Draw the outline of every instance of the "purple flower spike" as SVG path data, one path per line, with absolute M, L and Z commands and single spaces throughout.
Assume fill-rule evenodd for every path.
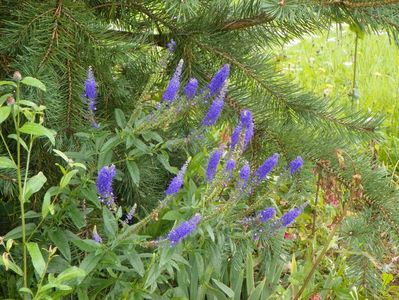
M 224 103 L 224 99 L 226 92 L 227 86 L 225 85 L 220 92 L 218 96 L 213 102 L 209 108 L 208 111 L 203 120 L 202 123 L 205 126 L 211 126 L 216 123 L 221 113 Z
M 226 166 L 225 170 L 229 177 L 230 178 L 231 178 L 236 165 L 234 160 L 232 159 L 230 159 L 226 164 Z
M 250 167 L 247 161 L 241 169 L 240 168 L 239 175 L 240 179 L 244 182 L 247 182 L 250 176 Z
M 273 207 L 269 207 L 259 212 L 258 216 L 260 221 L 263 223 L 267 222 L 268 221 L 273 218 L 276 213 L 276 211 Z
M 98 192 L 100 201 L 107 204 L 107 206 L 111 207 L 114 202 L 114 196 L 112 186 L 112 181 L 116 174 L 116 170 L 114 165 L 110 165 L 112 166 L 106 166 L 100 169 L 97 179 L 96 183 L 97 191 Z
M 243 151 L 247 147 L 251 140 L 254 134 L 254 125 L 251 111 L 247 110 L 243 110 L 242 112 L 241 110 L 241 122 L 245 128 L 245 132 L 243 144 Z
M 182 186 L 184 181 L 184 177 L 188 164 L 188 162 L 186 162 L 182 167 L 178 173 L 172 180 L 169 185 L 166 191 L 165 192 L 166 195 L 171 195 L 176 193 L 179 192 Z
M 277 164 L 279 158 L 279 154 L 276 153 L 272 155 L 272 156 L 265 160 L 265 162 L 259 167 L 255 173 L 258 182 L 262 181 L 273 169 Z
M 289 163 L 290 174 L 293 175 L 302 167 L 304 162 L 302 158 L 299 156 L 298 156 L 293 160 Z
M 180 242 L 180 241 L 193 232 L 196 228 L 201 219 L 201 214 L 197 213 L 188 221 L 186 221 L 182 223 L 176 228 L 170 231 L 170 232 L 167 237 L 169 241 L 171 246 L 174 246 Z
M 196 93 L 198 86 L 198 80 L 194 78 L 191 78 L 187 84 L 184 89 L 184 93 L 188 100 L 189 98 L 189 100 L 193 99 Z
M 213 77 L 208 85 L 209 92 L 208 96 L 212 96 L 219 92 L 225 84 L 230 72 L 230 66 L 229 64 L 225 64 Z
M 234 130 L 231 136 L 231 140 L 230 147 L 231 150 L 235 150 L 234 149 L 239 142 L 242 128 L 242 124 L 240 123 L 239 123 Z
M 90 66 L 87 72 L 87 78 L 85 81 L 85 97 L 93 101 L 89 103 L 89 108 L 91 111 L 95 111 L 96 109 L 95 104 L 96 106 L 96 102 L 95 102 L 97 95 L 96 88 L 96 84 L 94 76 L 92 69 Z
M 170 42 L 167 43 L 167 48 L 170 53 L 171 53 L 175 52 L 176 48 L 176 42 L 172 39 L 171 38 Z
M 286 227 L 295 221 L 296 218 L 302 213 L 302 209 L 300 208 L 294 208 L 283 215 L 280 220 L 282 226 L 285 227 Z
M 174 101 L 177 95 L 180 85 L 181 76 L 183 65 L 183 60 L 180 60 L 178 65 L 172 78 L 169 82 L 169 83 L 163 95 L 162 99 L 171 103 Z
M 209 161 L 206 173 L 206 178 L 208 182 L 211 182 L 215 176 L 217 168 L 218 165 L 222 156 L 223 152 L 222 150 L 215 150 L 212 154 L 209 160 Z

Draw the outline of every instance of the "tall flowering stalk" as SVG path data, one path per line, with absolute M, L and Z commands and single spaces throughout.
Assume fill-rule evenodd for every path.
M 271 207 L 270 207 L 263 210 L 258 213 L 258 217 L 260 222 L 264 223 L 270 220 L 275 216 L 276 212 L 275 208 Z
M 192 100 L 194 97 L 196 93 L 198 86 L 198 80 L 192 77 L 186 85 L 184 89 L 184 93 L 188 100 Z
M 245 132 L 243 140 L 243 146 L 242 150 L 245 150 L 246 148 L 249 144 L 254 134 L 254 125 L 251 111 L 247 110 L 243 110 L 241 113 L 241 124 L 242 122 L 244 129 L 245 127 Z
M 279 154 L 276 153 L 272 155 L 272 156 L 265 160 L 265 162 L 256 170 L 255 175 L 255 181 L 258 183 L 265 179 L 268 174 L 272 171 L 277 164 L 279 158 Z
M 202 122 L 203 126 L 211 126 L 215 124 L 219 117 L 223 108 L 224 104 L 224 100 L 227 89 L 227 84 L 225 84 L 223 88 L 221 90 L 218 96 L 213 102 L 209 108 Z
M 172 195 L 180 191 L 184 181 L 184 176 L 187 169 L 188 163 L 188 161 L 186 161 L 186 162 L 179 171 L 177 175 L 173 178 L 165 192 L 166 195 Z
M 250 176 L 250 171 L 251 173 L 250 167 L 247 161 L 244 165 L 239 171 L 240 182 L 240 186 L 241 190 L 244 190 L 246 188 L 248 180 L 249 180 Z
M 209 92 L 208 96 L 212 96 L 216 94 L 222 89 L 225 84 L 228 77 L 229 77 L 230 71 L 230 66 L 229 64 L 225 64 L 213 77 L 209 83 L 208 86 Z
M 167 48 L 170 53 L 171 53 L 175 52 L 177 44 L 176 43 L 172 38 L 167 44 Z
M 167 103 L 172 103 L 175 99 L 179 90 L 180 86 L 181 76 L 183 65 L 183 60 L 180 60 L 176 69 L 173 76 L 169 82 L 167 87 L 164 93 L 162 98 L 163 100 L 169 102 Z
M 296 158 L 289 163 L 289 166 L 290 174 L 293 175 L 302 167 L 304 162 L 302 158 L 299 156 L 296 157 Z
M 127 224 L 129 224 L 129 223 L 132 219 L 136 211 L 137 206 L 136 202 L 126 216 L 125 220 L 123 221 Z
M 215 150 L 211 155 L 209 160 L 207 169 L 206 174 L 206 178 L 208 182 L 210 182 L 214 179 L 217 169 L 218 166 L 223 153 L 223 151 L 219 149 L 217 150 Z
M 95 115 L 97 102 L 97 96 L 96 83 L 93 72 L 92 67 L 89 67 L 87 73 L 87 78 L 85 81 L 84 93 L 84 97 L 85 97 L 87 102 L 89 113 L 89 118 L 93 128 L 98 128 L 99 126 L 95 119 Z
M 229 159 L 226 164 L 225 171 L 228 177 L 228 179 L 232 179 L 231 178 L 233 174 L 233 172 L 235 168 L 236 164 L 234 160 L 235 159 Z
M 96 186 L 100 201 L 106 204 L 110 209 L 114 203 L 115 199 L 113 192 L 112 183 L 113 180 L 116 174 L 116 169 L 114 165 L 110 165 L 112 166 L 104 166 L 104 167 L 100 169 L 96 182 Z
M 189 220 L 182 223 L 177 227 L 169 232 L 167 238 L 169 241 L 171 246 L 174 246 L 184 239 L 186 237 L 192 233 L 196 228 L 201 219 L 201 214 L 197 213 Z

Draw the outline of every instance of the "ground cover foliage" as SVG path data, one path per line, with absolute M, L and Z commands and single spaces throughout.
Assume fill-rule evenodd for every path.
M 98 299 L 363 299 L 370 298 L 393 299 L 398 297 L 397 247 L 399 231 L 398 192 L 390 172 L 378 163 L 367 145 L 381 143 L 379 127 L 384 120 L 374 111 L 349 111 L 338 103 L 305 91 L 279 71 L 273 50 L 291 40 L 326 30 L 336 23 L 346 23 L 359 35 L 385 31 L 393 42 L 397 42 L 399 5 L 394 1 L 52 1 L 46 2 L 5 0 L 0 5 L 0 29 L 1 99 L 0 193 L 1 221 L 0 293 L 10 299 Z

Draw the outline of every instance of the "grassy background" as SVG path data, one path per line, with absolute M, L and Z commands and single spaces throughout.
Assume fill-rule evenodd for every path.
M 345 27 L 340 31 L 333 29 L 323 36 L 313 36 L 301 41 L 295 41 L 281 49 L 278 57 L 282 70 L 295 81 L 307 89 L 317 94 L 337 101 L 349 109 L 369 110 L 381 113 L 386 117 L 382 129 L 385 140 L 376 146 L 379 159 L 391 170 L 392 174 L 399 173 L 399 47 L 390 42 L 387 34 L 367 35 L 358 40 L 356 87 L 355 97 L 351 96 L 353 85 L 355 42 L 355 33 Z

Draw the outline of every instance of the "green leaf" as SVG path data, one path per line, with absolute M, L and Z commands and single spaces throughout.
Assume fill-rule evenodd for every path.
M 10 114 L 11 110 L 11 107 L 9 106 L 2 106 L 4 107 L 0 107 L 0 124 L 6 120 Z
M 53 153 L 54 152 L 68 163 L 70 162 L 70 160 L 66 154 L 59 150 L 55 149 L 53 149 Z
M 96 255 L 95 253 L 91 253 L 84 258 L 79 267 L 82 269 L 88 274 L 95 269 L 97 265 L 101 260 L 103 256 L 104 255 Z
M 254 273 L 254 268 L 252 254 L 250 253 L 248 253 L 246 261 L 246 285 L 248 294 L 251 294 L 253 290 L 255 285 L 254 280 L 254 276 L 253 271 Z
M 233 298 L 235 293 L 234 292 L 233 290 L 226 285 L 220 281 L 216 279 L 212 278 L 212 281 L 225 293 L 228 297 Z
M 50 140 L 53 145 L 55 144 L 55 131 L 49 129 L 39 124 L 31 122 L 27 122 L 18 130 L 21 132 L 26 134 L 30 134 L 36 136 L 45 136 Z
M 124 114 L 122 110 L 117 108 L 116 110 L 115 108 L 115 118 L 118 126 L 123 129 L 124 128 L 126 127 L 126 119 Z
M 75 226 L 79 228 L 79 229 L 87 225 L 82 211 L 75 205 L 70 205 L 68 211 L 68 213 L 72 220 Z
M 139 186 L 140 178 L 140 171 L 137 165 L 134 161 L 127 160 L 126 163 L 127 168 L 129 172 L 131 178 L 136 186 Z
M 41 279 L 44 275 L 46 264 L 44 260 L 41 252 L 37 244 L 37 243 L 30 242 L 26 244 L 27 249 L 32 259 L 32 263 L 34 267 L 34 268 L 39 275 Z
M 35 87 L 41 89 L 41 90 L 46 91 L 46 88 L 44 84 L 39 80 L 35 78 L 27 76 L 22 79 L 21 82 L 22 83 L 26 85 Z
M 104 228 L 107 235 L 110 240 L 111 240 L 115 239 L 118 227 L 117 223 L 114 216 L 113 215 L 107 207 L 103 207 L 103 214 Z
M 9 168 L 10 169 L 16 169 L 17 167 L 15 163 L 13 161 L 6 157 L 0 157 L 0 169 L 5 169 Z
M 72 178 L 73 178 L 74 175 L 78 173 L 78 170 L 72 170 L 68 172 L 61 178 L 60 183 L 60 187 L 63 188 L 67 186 Z
M 264 287 L 265 283 L 265 279 L 258 284 L 258 286 L 251 292 L 249 297 L 248 300 L 256 300 L 260 299 L 262 291 Z
M 0 105 L 1 105 L 6 101 L 9 96 L 13 96 L 13 94 L 9 93 L 5 94 L 4 94 L 0 96 Z
M 51 204 L 51 197 L 57 194 L 58 192 L 58 187 L 52 187 L 48 189 L 44 196 L 42 207 L 42 218 L 45 218 L 49 212 L 53 215 L 54 213 L 54 205 Z
M 49 236 L 51 240 L 60 251 L 63 256 L 69 261 L 71 261 L 71 254 L 69 245 L 68 241 L 64 232 L 58 229 L 49 232 Z
M 133 250 L 129 252 L 128 259 L 134 270 L 142 277 L 144 276 L 145 270 L 144 266 L 139 255 Z
M 33 194 L 39 191 L 43 186 L 47 180 L 47 178 L 42 174 L 44 173 L 40 172 L 38 174 L 30 178 L 27 182 L 25 187 L 24 188 L 25 193 L 24 194 L 24 201 L 27 202 L 31 196 Z
M 72 239 L 73 244 L 74 244 L 81 250 L 87 252 L 94 252 L 100 248 L 100 244 L 92 240 L 87 239 L 83 240 L 76 238 L 77 239 Z
M 54 282 L 58 284 L 61 284 L 72 280 L 76 280 L 80 281 L 82 278 L 86 276 L 86 272 L 81 268 L 75 267 L 77 266 L 73 266 L 65 270 L 60 274 L 59 274 Z
M 18 239 L 22 237 L 22 226 L 18 226 L 10 231 L 4 236 L 4 240 L 15 239 L 13 240 Z M 34 223 L 26 223 L 25 226 L 26 235 L 28 235 L 32 233 L 36 226 Z
M 16 273 L 17 274 L 21 276 L 23 276 L 23 272 L 20 267 L 10 260 L 7 256 L 1 255 L 0 256 L 0 266 L 3 264 L 6 270 L 10 269 Z
M 162 151 L 162 154 L 158 154 L 157 157 L 157 158 L 160 162 L 165 168 L 167 170 L 173 174 L 177 174 L 178 170 L 176 167 L 174 167 L 170 166 L 169 161 L 169 157 L 167 153 L 168 152 Z
M 0 86 L 3 85 L 9 85 L 15 87 L 17 87 L 17 84 L 15 82 L 11 81 L 0 81 Z
M 20 143 L 26 151 L 30 151 L 28 149 L 28 147 L 25 142 L 21 137 L 17 138 L 19 137 L 15 134 L 9 134 L 8 137 L 9 138 L 13 139 L 20 142 Z
M 136 148 L 145 153 L 148 153 L 148 147 L 142 140 L 137 138 L 133 138 L 132 141 L 132 142 L 136 147 Z
M 34 296 L 33 292 L 28 288 L 23 288 L 25 287 L 19 289 L 19 291 L 20 293 L 24 293 L 29 294 L 33 296 Z M 21 276 L 23 276 L 22 274 Z

